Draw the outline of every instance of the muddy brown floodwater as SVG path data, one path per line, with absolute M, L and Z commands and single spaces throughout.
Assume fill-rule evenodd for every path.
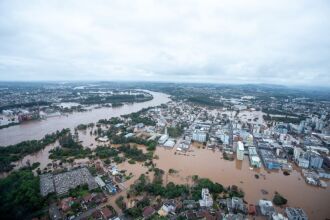
M 215 151 L 193 147 L 193 152 L 189 152 L 185 155 L 174 154 L 176 150 L 160 148 L 157 148 L 155 154 L 159 156 L 159 160 L 154 160 L 157 166 L 167 172 L 170 168 L 180 171 L 175 175 L 167 175 L 167 182 L 172 182 L 184 184 L 189 183 L 192 175 L 208 178 L 225 186 L 236 185 L 245 192 L 245 200 L 249 203 L 256 204 L 258 200 L 263 198 L 272 200 L 275 190 L 288 199 L 288 206 L 295 207 L 301 207 L 306 211 L 310 219 L 325 219 L 330 217 L 330 191 L 328 186 L 326 189 L 307 185 L 301 175 L 297 170 L 293 170 L 289 176 L 284 176 L 281 171 L 269 173 L 262 168 L 258 170 L 251 170 L 249 164 L 248 156 L 245 156 L 244 161 L 229 161 L 222 159 L 222 155 L 220 151 Z M 265 196 L 261 190 L 265 190 L 269 193 Z M 259 174 L 260 178 L 256 179 L 254 174 Z
M 257 170 L 250 168 L 247 155 L 243 161 L 228 161 L 223 159 L 220 151 L 215 151 L 194 147 L 185 155 L 179 153 L 175 154 L 175 149 L 165 149 L 158 146 L 154 154 L 159 156 L 159 160 L 154 160 L 158 168 L 162 169 L 167 173 L 170 168 L 180 171 L 176 174 L 172 175 L 165 174 L 164 179 L 165 183 L 171 181 L 178 184 L 192 184 L 191 175 L 197 175 L 204 178 L 208 178 L 225 186 L 236 185 L 245 192 L 245 200 L 249 203 L 256 204 L 258 200 L 263 198 L 272 200 L 275 190 L 288 199 L 288 206 L 303 208 L 307 213 L 310 219 L 323 219 L 330 218 L 330 190 L 328 186 L 326 189 L 307 185 L 296 167 L 289 176 L 284 176 L 281 171 L 268 172 L 262 168 Z M 67 117 L 50 118 L 46 120 L 30 122 L 0 130 L 0 146 L 4 146 L 17 143 L 24 140 L 37 139 L 42 138 L 45 134 L 50 133 L 63 128 L 73 128 L 82 123 L 96 122 L 100 119 L 113 117 L 138 111 L 143 108 L 159 105 L 171 100 L 164 93 L 149 92 L 154 96 L 153 100 L 142 103 L 136 103 L 115 108 L 103 108 L 81 113 L 75 113 L 71 114 Z M 41 162 L 40 169 L 46 168 L 47 164 L 53 162 L 48 158 L 50 150 L 59 144 L 55 143 L 48 146 L 44 149 L 34 154 L 26 156 L 22 160 L 15 163 L 17 165 L 16 169 L 27 164 L 28 160 L 31 164 L 37 162 Z M 127 170 L 128 175 L 131 171 L 134 176 L 130 180 L 124 183 L 126 189 L 143 173 L 147 173 L 147 168 L 143 167 L 141 163 L 129 164 L 127 161 L 118 165 L 118 168 Z M 79 132 L 79 139 L 83 142 L 83 146 L 93 148 L 98 144 L 95 140 L 95 136 L 89 134 L 90 129 L 84 132 Z M 109 202 L 113 204 L 116 198 L 122 194 L 125 198 L 126 190 L 111 198 Z M 255 174 L 260 175 L 259 179 L 255 179 Z M 263 194 L 262 190 L 268 191 L 268 194 Z M 3 178 L 6 174 L 0 174 Z
M 166 103 L 170 100 L 168 95 L 163 93 L 146 91 L 154 96 L 152 100 L 140 103 L 125 104 L 122 106 L 111 108 L 106 108 L 92 109 L 91 111 L 83 112 L 77 112 L 70 114 L 67 116 L 63 116 L 48 118 L 45 120 L 39 120 L 23 123 L 19 125 L 6 128 L 0 130 L 0 146 L 5 146 L 18 143 L 25 140 L 40 139 L 46 134 L 48 134 L 64 128 L 68 128 L 72 129 L 80 124 L 84 124 L 93 122 L 94 123 L 101 119 L 108 119 L 112 117 L 116 117 L 122 115 L 127 114 L 141 110 L 141 109 Z

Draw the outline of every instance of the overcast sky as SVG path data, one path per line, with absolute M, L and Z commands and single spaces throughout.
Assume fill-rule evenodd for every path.
M 98 0 L 54 1 L 0 0 L 0 80 L 121 80 L 238 83 L 267 83 L 297 85 L 313 85 L 330 86 L 330 1 L 308 0 L 278 0 L 206 1 L 168 0 L 152 1 Z

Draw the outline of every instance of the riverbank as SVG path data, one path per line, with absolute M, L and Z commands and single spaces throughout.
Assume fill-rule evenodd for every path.
M 147 91 L 154 96 L 152 100 L 140 103 L 126 104 L 122 106 L 110 108 L 106 107 L 99 108 L 84 112 L 77 112 L 63 116 L 49 118 L 45 120 L 35 121 L 30 121 L 23 124 L 18 125 L 6 128 L 0 130 L 0 146 L 6 146 L 18 143 L 26 140 L 41 139 L 44 135 L 60 130 L 64 128 L 68 128 L 73 129 L 80 124 L 85 124 L 93 122 L 96 122 L 101 119 L 108 119 L 112 117 L 117 117 L 121 115 L 128 114 L 139 111 L 144 108 L 161 105 L 170 101 L 169 95 L 163 93 Z

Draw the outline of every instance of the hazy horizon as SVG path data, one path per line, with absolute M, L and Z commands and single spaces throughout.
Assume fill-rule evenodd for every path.
M 186 83 L 247 84 L 267 84 L 293 86 L 329 87 L 330 83 L 330 12 L 330 1 L 283 1 L 190 1 L 188 5 L 186 1 L 54 1 L 24 1 L 0 1 L 0 81 L 104 81 Z

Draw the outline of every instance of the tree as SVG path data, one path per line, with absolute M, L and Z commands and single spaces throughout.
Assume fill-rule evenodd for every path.
M 275 192 L 275 194 L 273 198 L 273 203 L 278 206 L 285 205 L 287 203 L 287 199 L 286 199 L 281 195 L 277 192 Z

